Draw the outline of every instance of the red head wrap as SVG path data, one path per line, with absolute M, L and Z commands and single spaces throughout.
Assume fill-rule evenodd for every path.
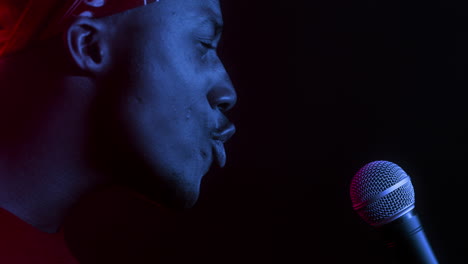
M 33 43 L 47 39 L 58 34 L 76 18 L 82 16 L 98 18 L 115 14 L 127 10 L 159 1 L 160 0 L 0 0 L 0 57 L 7 55 L 24 48 Z

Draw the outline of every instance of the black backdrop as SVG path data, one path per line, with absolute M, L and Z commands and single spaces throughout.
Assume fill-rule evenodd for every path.
M 213 169 L 204 179 L 200 201 L 194 209 L 186 212 L 166 212 L 116 189 L 109 189 L 84 200 L 71 216 L 66 226 L 67 240 L 74 254 L 84 263 L 391 263 L 377 235 L 352 211 L 348 188 L 353 174 L 366 163 L 375 160 L 388 160 L 399 164 L 412 178 L 416 196 L 416 206 L 433 248 L 441 263 L 462 263 L 468 256 L 467 229 L 465 225 L 465 187 L 468 181 L 463 170 L 468 156 L 466 135 L 467 107 L 466 101 L 468 37 L 465 20 L 466 9 L 458 3 L 446 1 L 393 1 L 381 0 L 337 1 L 237 1 L 222 1 L 225 27 L 220 53 L 238 91 L 239 101 L 230 116 L 237 125 L 238 132 L 228 145 L 228 166 L 224 169 Z

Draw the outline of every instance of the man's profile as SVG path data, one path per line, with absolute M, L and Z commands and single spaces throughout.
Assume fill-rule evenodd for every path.
M 169 207 L 191 207 L 197 201 L 201 180 L 214 161 L 223 167 L 226 159 L 223 143 L 234 134 L 235 129 L 225 116 L 225 112 L 232 108 L 236 101 L 236 94 L 228 75 L 215 50 L 221 37 L 222 19 L 219 0 L 0 0 L 0 211 L 0 222 L 7 213 L 15 216 L 41 232 L 52 234 L 58 232 L 69 209 L 83 196 L 102 186 L 118 183 L 128 187 L 156 202 Z M 16 252 L 10 255 L 0 248 L 0 263 L 4 257 L 14 264 Z

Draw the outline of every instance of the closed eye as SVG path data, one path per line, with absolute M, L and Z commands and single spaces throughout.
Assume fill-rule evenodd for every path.
M 211 43 L 213 42 L 204 41 L 200 41 L 200 43 L 204 48 L 209 49 L 216 49 L 216 47 Z

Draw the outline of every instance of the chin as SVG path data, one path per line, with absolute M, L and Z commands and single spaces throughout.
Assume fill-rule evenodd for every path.
M 183 188 L 183 187 L 178 190 L 175 190 L 175 195 L 171 198 L 173 198 L 172 201 L 169 201 L 168 206 L 170 206 L 174 208 L 187 209 L 194 207 L 198 200 L 199 196 L 199 188 L 197 185 L 196 187 L 190 188 Z
M 184 193 L 184 195 L 172 196 L 165 198 L 159 200 L 159 204 L 164 207 L 166 207 L 172 209 L 180 210 L 187 209 L 194 207 L 198 200 L 199 195 L 196 193 L 191 192 L 189 193 Z M 158 203 L 158 201 L 154 200 L 154 202 Z
M 199 196 L 200 189 L 199 185 L 195 184 L 188 185 L 186 184 L 170 184 L 164 183 L 158 182 L 160 183 L 146 184 L 140 184 L 129 186 L 125 186 L 128 188 L 135 194 L 144 200 L 151 203 L 168 208 L 173 209 L 189 209 L 195 206 L 198 200 Z
M 187 199 L 184 200 L 184 202 L 180 204 L 180 208 L 187 209 L 189 209 L 195 206 L 198 200 L 198 195 L 187 198 Z
M 199 197 L 199 193 L 190 192 L 189 194 L 183 191 L 184 195 L 161 195 L 161 192 L 155 192 L 154 190 L 150 192 L 146 190 L 132 186 L 124 185 L 120 185 L 134 195 L 138 197 L 144 201 L 155 205 L 164 207 L 170 209 L 178 210 L 189 209 L 195 206 L 197 202 Z
M 148 202 L 169 208 L 180 209 L 192 208 L 197 202 L 199 198 L 201 182 L 204 171 L 191 169 L 198 166 L 157 166 L 155 162 L 141 162 L 145 159 L 138 159 L 136 155 L 127 155 L 125 161 L 121 162 L 125 166 L 119 167 L 119 170 L 114 174 L 117 185 L 120 185 L 135 195 Z

